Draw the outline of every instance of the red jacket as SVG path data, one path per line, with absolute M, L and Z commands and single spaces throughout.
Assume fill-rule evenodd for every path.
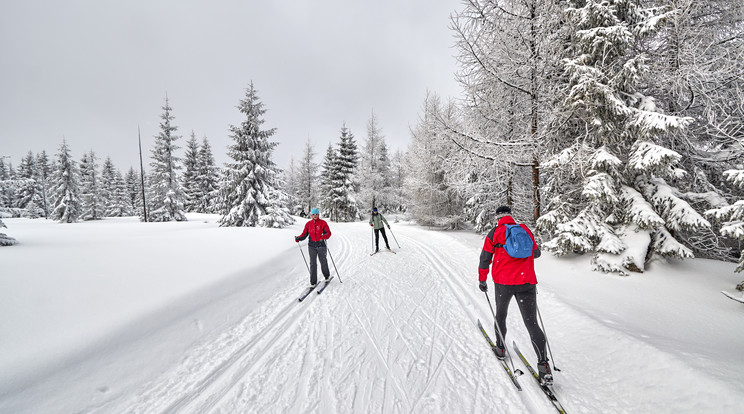
M 305 226 L 303 232 L 298 238 L 299 240 L 303 240 L 309 236 L 310 238 L 310 242 L 314 244 L 318 243 L 318 244 L 322 245 L 321 241 L 330 238 L 331 234 L 330 229 L 328 225 L 325 221 L 321 219 L 307 221 Z
M 527 232 L 533 240 L 533 255 L 526 258 L 513 258 L 507 254 L 504 248 L 496 247 L 497 243 L 503 245 L 505 241 L 506 224 L 516 224 L 513 218 L 507 215 L 500 219 L 497 226 L 491 230 L 485 239 L 483 249 L 480 256 L 479 273 L 479 281 L 486 281 L 489 271 L 488 267 L 492 262 L 492 267 L 491 271 L 493 280 L 496 284 L 509 285 L 537 284 L 537 282 L 534 266 L 535 250 L 539 249 L 532 233 L 525 224 L 520 224 Z

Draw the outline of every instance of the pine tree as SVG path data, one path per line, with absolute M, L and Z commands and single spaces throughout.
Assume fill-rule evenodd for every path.
M 151 152 L 152 158 L 150 165 L 152 169 L 148 184 L 149 190 L 150 220 L 155 222 L 174 221 L 187 221 L 184 212 L 184 200 L 185 196 L 178 178 L 178 171 L 180 170 L 179 159 L 174 152 L 180 148 L 175 142 L 181 137 L 176 135 L 177 127 L 171 124 L 174 118 L 171 114 L 172 109 L 169 105 L 168 99 L 166 96 L 165 104 L 162 108 L 164 112 L 161 116 L 160 131 L 155 137 L 154 147 Z
M 71 156 L 69 147 L 64 139 L 57 154 L 55 169 L 52 180 L 54 187 L 53 195 L 54 199 L 53 208 L 51 218 L 59 221 L 63 223 L 72 223 L 77 221 L 80 217 L 82 213 L 82 205 L 79 193 L 79 180 L 77 166 Z
M 197 196 L 196 211 L 202 213 L 213 213 L 217 212 L 216 206 L 219 195 L 219 170 L 217 169 L 210 145 L 206 136 L 204 136 L 197 159 L 198 173 L 197 179 L 198 183 L 198 191 Z
M 104 208 L 104 217 L 119 217 L 130 216 L 134 214 L 134 210 L 127 190 L 127 186 L 121 173 L 114 165 L 110 158 L 111 157 L 107 157 L 102 167 L 101 176 L 101 196 Z
M 182 177 L 183 187 L 185 198 L 185 202 L 184 207 L 186 212 L 194 212 L 198 211 L 197 207 L 199 203 L 199 199 L 200 191 L 198 179 L 199 174 L 198 167 L 198 160 L 199 148 L 193 129 L 186 146 L 186 152 L 184 156 L 184 173 Z
M 648 72 L 647 57 L 643 50 L 643 40 L 655 32 L 668 15 L 663 9 L 642 9 L 637 3 L 622 1 L 586 1 L 566 10 L 575 36 L 564 65 L 569 78 L 569 88 L 562 113 L 571 114 L 562 122 L 564 138 L 572 145 L 542 166 L 552 172 L 547 185 L 552 196 L 548 204 L 550 211 L 538 221 L 539 227 L 554 237 L 544 246 L 556 253 L 594 252 L 593 263 L 595 269 L 625 274 L 629 271 L 643 272 L 653 254 L 683 258 L 693 257 L 692 251 L 675 238 L 676 233 L 709 227 L 709 223 L 682 199 L 672 183 L 685 173 L 676 167 L 681 157 L 678 153 L 660 145 L 662 136 L 670 131 L 683 129 L 692 119 L 663 114 L 653 97 L 644 94 L 644 79 Z
M 12 206 L 11 201 L 12 199 L 10 186 L 4 185 L 0 185 L 0 209 L 8 209 Z M 4 158 L 6 157 L 0 157 L 0 183 L 8 182 L 11 178 L 10 170 L 10 166 L 5 163 Z
M 23 159 L 17 170 L 17 175 L 18 179 L 23 181 L 18 190 L 16 207 L 24 210 L 23 217 L 36 218 L 44 216 L 44 199 L 42 183 L 39 179 L 40 174 L 36 163 L 36 159 L 30 150 L 27 155 Z
M 717 209 L 713 209 L 706 211 L 706 215 L 713 217 L 717 220 L 723 222 L 723 226 L 719 232 L 724 236 L 739 240 L 740 244 L 744 241 L 744 199 L 737 201 L 731 205 L 725 206 Z M 727 179 L 740 188 L 744 189 L 744 170 L 731 169 L 724 172 Z M 744 272 L 744 248 L 738 255 L 738 264 L 735 272 Z M 739 286 L 744 290 L 744 280 Z
M 102 197 L 100 178 L 98 171 L 97 156 L 92 149 L 91 151 L 83 155 L 80 164 L 80 192 L 82 203 L 81 219 L 86 220 L 99 220 L 103 218 L 105 209 L 103 195 Z
M 37 168 L 36 169 L 37 175 L 36 179 L 40 182 L 42 191 L 42 199 L 43 203 L 44 217 L 48 218 L 50 213 L 49 186 L 49 181 L 52 174 L 52 167 L 50 166 L 49 159 L 45 151 L 41 151 L 41 153 L 37 154 L 36 161 Z
M 339 176 L 337 158 L 337 154 L 330 142 L 322 164 L 322 170 L 320 176 L 320 205 L 323 216 L 328 217 L 332 220 L 336 221 L 338 216 L 338 209 L 336 205 L 336 182 Z
M 130 167 L 124 179 L 125 183 L 126 199 L 128 208 L 131 208 L 132 213 L 141 217 L 145 214 L 142 210 L 142 189 L 140 175 L 135 171 L 133 167 Z
M 229 148 L 228 154 L 233 161 L 227 163 L 221 187 L 221 210 L 223 215 L 220 221 L 220 226 L 254 227 L 256 226 L 282 228 L 294 222 L 286 206 L 287 196 L 280 188 L 277 169 L 272 159 L 272 153 L 277 143 L 270 141 L 276 129 L 260 130 L 261 126 L 264 122 L 263 116 L 266 111 L 251 82 L 244 99 L 239 102 L 238 109 L 246 117 L 240 126 L 230 126 L 231 136 L 234 142 Z
M 349 129 L 344 124 L 341 130 L 341 134 L 339 138 L 338 150 L 335 158 L 334 169 L 332 176 L 332 183 L 333 187 L 332 191 L 335 214 L 334 221 L 347 222 L 358 220 L 360 216 L 360 212 L 355 197 L 358 185 L 355 181 L 355 174 L 358 161 L 358 155 L 356 143 L 353 135 Z

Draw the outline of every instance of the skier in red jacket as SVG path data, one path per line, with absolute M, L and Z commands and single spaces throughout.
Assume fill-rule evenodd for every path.
M 320 260 L 321 270 L 326 280 L 330 278 L 330 272 L 326 260 L 327 248 L 325 242 L 331 236 L 331 232 L 327 223 L 323 220 L 319 218 L 319 209 L 313 208 L 311 211 L 311 220 L 307 222 L 301 235 L 295 237 L 295 242 L 300 242 L 309 236 L 310 238 L 308 245 L 310 260 L 310 282 L 313 287 L 317 284 L 317 262 L 316 258 Z
M 552 383 L 552 374 L 549 367 L 546 349 L 546 339 L 544 333 L 540 327 L 537 314 L 536 291 L 537 280 L 534 268 L 534 259 L 539 257 L 541 253 L 532 233 L 526 225 L 519 224 L 526 230 L 533 242 L 532 255 L 525 258 L 512 258 L 503 247 L 506 241 L 506 224 L 517 224 L 511 216 L 511 209 L 507 206 L 499 206 L 496 211 L 498 223 L 487 235 L 480 257 L 479 270 L 479 287 L 481 291 L 487 292 L 487 278 L 489 271 L 489 265 L 493 264 L 491 270 L 494 283 L 496 309 L 495 314 L 497 327 L 505 338 L 507 330 L 506 321 L 509 305 L 512 297 L 516 297 L 523 320 L 531 338 L 532 344 L 538 358 L 538 367 L 540 380 L 544 383 Z M 502 359 L 505 353 L 504 344 L 499 336 L 497 343 L 498 350 Z

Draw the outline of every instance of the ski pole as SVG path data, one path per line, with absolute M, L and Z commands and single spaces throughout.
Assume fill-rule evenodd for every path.
M 374 253 L 375 249 L 375 237 L 374 228 L 372 228 L 372 250 Z
M 391 234 L 393 237 L 396 243 L 396 245 L 398 245 L 399 250 L 400 248 L 400 246 L 395 237 L 393 232 L 392 231 L 392 230 L 389 225 L 388 228 L 390 230 Z
M 304 255 L 304 253 L 301 248 L 299 242 L 297 242 L 298 247 L 300 250 L 304 261 L 305 261 L 307 269 L 308 269 L 309 274 L 311 273 L 310 270 L 309 266 L 306 259 Z
M 323 240 L 325 246 L 328 252 L 335 270 L 336 270 L 338 278 L 339 278 L 339 282 L 342 283 L 342 281 L 340 277 L 340 275 L 335 264 L 335 261 L 334 261 L 331 253 L 327 246 L 327 244 L 325 240 Z
M 536 301 L 536 307 L 539 321 L 546 339 L 546 346 L 551 360 L 553 364 L 553 370 L 556 371 L 560 372 L 561 371 L 555 364 L 554 358 L 552 353 L 552 349 L 549 344 L 548 338 L 544 325 L 539 308 Z
M 517 375 L 520 376 L 524 373 L 520 369 L 516 369 L 513 361 L 506 345 L 505 340 L 500 329 L 496 320 L 496 316 L 494 311 L 489 297 L 487 292 L 484 293 L 486 297 L 494 319 L 494 325 L 496 329 L 496 332 L 500 340 L 504 347 L 505 355 L 508 359 L 512 367 L 512 371 Z

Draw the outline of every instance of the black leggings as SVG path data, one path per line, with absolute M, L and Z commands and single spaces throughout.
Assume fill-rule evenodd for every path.
M 544 333 L 540 327 L 537 313 L 536 292 L 536 285 L 529 284 L 519 285 L 507 285 L 495 284 L 496 321 L 503 336 L 506 337 L 507 329 L 506 321 L 510 302 L 512 297 L 516 297 L 517 302 L 525 325 L 530 335 L 533 347 L 540 362 L 547 361 L 546 346 L 546 341 Z M 499 346 L 503 346 L 500 339 L 497 334 L 497 341 Z
M 376 246 L 377 250 L 379 250 L 379 238 L 381 232 L 384 239 L 386 247 L 389 248 L 388 238 L 387 238 L 384 227 L 383 227 L 379 229 L 374 229 Z

